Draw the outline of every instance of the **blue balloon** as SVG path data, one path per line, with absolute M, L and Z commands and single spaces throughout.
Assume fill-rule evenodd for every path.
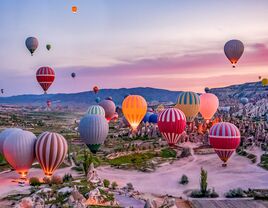
M 95 99 L 96 103 L 98 103 L 102 100 L 100 99 L 102 98 L 98 97 Z
M 149 119 L 149 123 L 153 123 L 156 124 L 158 120 L 158 114 L 154 114 L 150 115 Z
M 142 121 L 145 123 L 150 121 L 149 120 L 150 116 L 154 113 L 148 112 L 147 112 L 144 117 Z
M 248 103 L 249 102 L 248 98 L 244 97 L 243 96 L 240 100 L 240 102 L 244 105 Z

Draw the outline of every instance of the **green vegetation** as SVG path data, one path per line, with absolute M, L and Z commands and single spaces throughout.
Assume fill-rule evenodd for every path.
M 109 188 L 110 184 L 110 181 L 108 179 L 104 179 L 103 182 L 104 187 Z
M 42 184 L 39 179 L 40 178 L 34 177 L 33 177 L 29 179 L 29 184 L 32 186 L 40 186 Z
M 268 170 L 268 154 L 263 154 L 261 157 L 261 161 L 259 165 L 261 167 L 267 170 Z
M 113 166 L 118 166 L 116 167 L 124 166 L 129 168 L 142 169 L 146 167 L 147 167 L 147 162 L 151 160 L 151 159 L 155 157 L 156 153 L 152 152 L 148 152 L 144 153 L 136 153 L 124 156 L 119 157 L 108 161 L 109 164 Z
M 118 186 L 118 184 L 114 181 L 113 183 L 112 181 L 111 187 L 114 191 Z
M 180 184 L 185 185 L 189 183 L 188 177 L 187 176 L 183 174 L 179 182 Z
M 161 157 L 166 158 L 176 158 L 176 156 L 177 154 L 175 150 L 169 148 L 165 148 L 161 150 L 160 155 Z
M 253 154 L 249 153 L 244 150 L 245 149 L 241 147 L 236 150 L 236 151 L 238 155 L 246 157 L 250 160 L 253 162 L 251 163 L 256 163 L 257 159 L 257 156 Z
M 214 188 L 211 190 L 206 188 L 208 187 L 207 178 L 208 175 L 206 170 L 204 170 L 201 166 L 200 179 L 200 188 L 199 190 L 195 190 L 191 192 L 190 196 L 194 198 L 215 198 L 219 197 L 218 192 L 217 194 Z
M 242 198 L 247 197 L 247 195 L 243 189 L 239 188 L 235 189 L 233 189 L 229 190 L 226 194 L 225 192 L 225 197 L 228 198 Z
M 63 178 L 63 182 L 71 182 L 73 179 L 72 175 L 69 173 L 68 173 L 64 175 Z

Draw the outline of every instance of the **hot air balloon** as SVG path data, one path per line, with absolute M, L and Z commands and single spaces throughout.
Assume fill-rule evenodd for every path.
M 158 120 L 158 114 L 154 114 L 150 115 L 149 119 L 149 123 L 151 123 L 156 124 Z
M 154 113 L 150 112 L 147 112 L 144 117 L 142 121 L 145 123 L 150 121 L 149 120 L 150 116 Z
M 16 170 L 16 172 L 20 174 L 21 178 L 25 178 L 35 158 L 35 149 L 34 151 L 36 140 L 36 136 L 32 133 L 28 131 L 19 131 L 19 130 L 9 134 L 6 138 L 3 145 L 3 150 L 5 158 L 10 165 Z
M 156 110 L 157 113 L 161 113 L 164 109 L 165 111 L 165 106 L 162 104 L 158 105 L 158 106 Z
M 107 100 L 111 100 L 112 102 L 113 98 L 111 96 L 104 98 Z
M 71 77 L 74 78 L 76 77 L 76 75 L 73 71 L 73 73 L 71 73 Z
M 133 130 L 137 130 L 136 129 L 144 117 L 146 113 L 147 109 L 147 103 L 145 99 L 142 96 L 138 95 L 130 95 L 124 99 L 122 105 L 122 110 L 124 115 L 130 124 Z
M 8 135 L 16 131 L 22 131 L 22 129 L 16 128 L 7 128 L 3 130 L 0 134 L 0 153 L 3 154 L 3 146 L 4 142 Z
M 262 86 L 267 86 L 268 84 L 268 79 L 267 78 L 263 78 L 262 81 Z
M 48 45 L 47 43 L 46 48 L 48 51 L 51 49 L 51 45 L 49 44 Z
M 42 169 L 46 176 L 52 176 L 54 172 L 61 164 L 64 160 L 66 156 L 68 150 L 68 146 L 66 141 L 64 137 L 61 135 L 57 133 L 48 132 L 44 132 L 38 136 L 35 147 L 36 157 L 37 161 L 40 163 Z
M 92 153 L 96 153 L 100 147 L 104 142 L 108 134 L 109 128 L 109 126 L 107 122 L 103 116 L 94 114 L 90 115 L 85 115 L 80 121 L 79 128 L 80 136 L 81 138 L 91 151 Z
M 101 100 L 100 96 L 99 98 L 98 96 L 95 100 L 96 103 L 99 103 Z
M 49 67 L 41 67 L 37 70 L 36 74 L 36 78 L 38 82 L 43 89 L 45 94 L 46 94 L 46 92 L 52 84 L 55 78 L 55 74 L 53 69 Z
M 202 116 L 205 120 L 209 120 L 213 117 L 217 110 L 219 106 L 219 101 L 217 96 L 211 93 L 205 93 L 200 96 L 200 112 Z
M 169 108 L 161 112 L 158 118 L 158 124 L 159 130 L 166 140 L 170 146 L 173 146 L 179 142 L 180 136 L 181 133 L 184 132 L 186 125 L 186 118 L 184 114 L 181 110 L 174 108 Z
M 47 100 L 46 104 L 47 102 L 47 108 L 50 108 L 52 103 L 51 100 Z
M 72 6 L 72 11 L 73 13 L 77 13 L 77 6 Z
M 118 120 L 119 116 L 117 112 L 115 112 L 114 115 L 111 120 L 115 122 Z
M 260 81 L 262 77 L 260 76 L 258 76 L 258 78 Z
M 102 115 L 104 118 L 105 116 L 105 112 L 104 108 L 98 105 L 93 105 L 89 107 L 87 111 L 87 114 L 93 115 L 91 114 Z
M 32 56 L 35 50 L 36 50 L 38 46 L 38 42 L 37 38 L 33 37 L 28 37 L 25 42 L 25 44 L 28 50 L 29 50 L 31 54 Z
M 240 102 L 244 105 L 245 105 L 249 102 L 248 98 L 244 97 L 243 96 L 240 100 Z
M 4 89 L 1 89 L 1 93 L 4 94 Z
M 97 94 L 99 90 L 100 89 L 96 86 L 94 86 L 93 89 L 94 93 Z
M 209 93 L 210 89 L 207 87 L 205 87 L 204 91 L 207 93 Z
M 211 146 L 212 146 L 219 157 L 224 163 L 223 166 L 224 166 L 228 165 L 226 163 L 227 161 L 239 145 L 240 143 L 240 133 L 238 128 L 233 124 L 226 122 L 221 122 L 212 126 L 210 130 L 209 137 L 209 141 Z
M 238 61 L 242 55 L 244 51 L 244 47 L 243 43 L 239 40 L 231 40 L 227 42 L 224 47 L 224 51 L 226 56 L 230 61 L 232 64 L 233 68 L 235 68 L 235 66 Z
M 108 122 L 111 120 L 114 115 L 116 107 L 113 101 L 109 100 L 102 100 L 99 104 L 100 106 L 104 108 L 105 112 L 105 117 Z
M 189 123 L 193 122 L 199 111 L 200 107 L 200 99 L 198 95 L 194 92 L 181 92 L 178 98 L 178 102 L 175 107 L 181 110 L 185 115 L 188 123 Z

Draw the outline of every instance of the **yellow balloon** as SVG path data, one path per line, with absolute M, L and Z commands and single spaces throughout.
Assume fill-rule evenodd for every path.
M 263 86 L 267 86 L 268 84 L 268 79 L 267 78 L 263 78 L 262 80 L 262 84 Z
M 128 95 L 124 100 L 122 104 L 122 110 L 125 117 L 131 126 L 133 130 L 137 130 L 136 129 L 144 117 L 147 111 L 147 103 L 145 99 L 141 96 L 137 95 Z
M 200 99 L 198 95 L 194 92 L 183 92 L 179 95 L 178 99 L 178 103 L 174 106 L 177 108 L 181 110 L 185 114 L 187 122 L 193 122 L 199 111 L 200 107 Z

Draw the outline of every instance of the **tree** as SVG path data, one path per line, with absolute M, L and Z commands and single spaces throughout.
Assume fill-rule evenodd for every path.
M 207 171 L 205 170 L 201 167 L 200 180 L 200 191 L 203 192 L 201 193 L 205 195 L 207 192 L 207 185 L 208 187 L 207 180 Z

